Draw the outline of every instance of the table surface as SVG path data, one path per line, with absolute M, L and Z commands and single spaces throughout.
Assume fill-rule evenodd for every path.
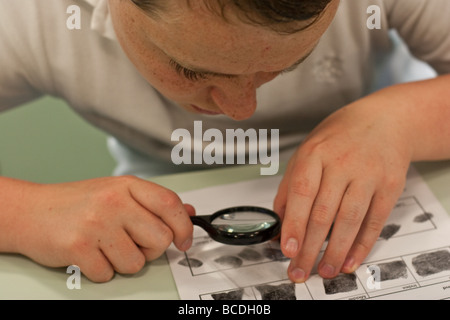
M 148 263 L 139 273 L 132 275 L 117 275 L 109 282 L 100 284 L 91 282 L 82 275 L 80 289 L 68 289 L 67 282 L 72 273 L 66 273 L 66 268 L 48 268 L 40 265 L 22 256 L 13 254 L 0 254 L 0 299 L 138 299 L 149 299 L 170 300 L 179 298 L 173 278 L 165 255 L 158 259 Z M 259 167 L 253 166 L 242 166 L 230 168 L 209 170 L 157 177 L 150 180 L 178 192 L 182 192 L 222 184 L 230 183 L 259 178 Z M 450 213 L 450 161 L 414 164 L 433 192 L 446 210 Z

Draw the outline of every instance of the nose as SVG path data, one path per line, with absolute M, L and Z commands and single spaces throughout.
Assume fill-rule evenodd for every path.
M 257 106 L 256 89 L 260 86 L 276 77 L 276 74 L 260 73 L 254 75 L 244 76 L 240 76 L 234 79 L 225 79 L 211 88 L 210 93 L 211 97 L 214 102 L 221 110 L 224 114 L 235 120 L 245 120 L 252 116 L 255 111 Z

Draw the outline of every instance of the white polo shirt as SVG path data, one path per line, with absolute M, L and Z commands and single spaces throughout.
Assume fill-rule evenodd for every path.
M 172 132 L 179 127 L 193 132 L 194 121 L 202 120 L 204 130 L 215 128 L 221 130 L 238 128 L 269 129 L 279 129 L 281 153 L 289 154 L 313 127 L 337 109 L 371 92 L 379 86 L 408 79 L 403 72 L 412 60 L 392 60 L 396 48 L 405 49 L 393 44 L 391 29 L 396 29 L 415 57 L 425 61 L 441 74 L 450 72 L 450 0 L 342 0 L 336 17 L 311 56 L 296 70 L 278 78 L 258 89 L 258 109 L 250 119 L 237 122 L 222 116 L 209 116 L 189 113 L 161 95 L 140 75 L 125 55 L 115 37 L 106 0 L 0 0 L 0 110 L 6 110 L 44 94 L 52 95 L 63 99 L 85 119 L 116 138 L 111 144 L 114 153 L 123 164 L 117 173 L 139 173 L 129 168 L 142 166 L 142 175 L 146 169 L 165 173 L 175 168 L 171 161 L 171 151 L 178 142 L 171 141 Z M 70 14 L 66 11 L 72 4 L 80 8 L 81 22 L 79 30 L 70 30 L 66 24 Z M 370 29 L 367 24 L 369 18 L 377 12 L 367 10 L 374 5 L 379 8 L 381 29 Z

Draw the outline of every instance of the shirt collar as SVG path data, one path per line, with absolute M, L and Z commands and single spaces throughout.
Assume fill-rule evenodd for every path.
M 108 0 L 83 0 L 93 6 L 93 10 L 92 15 L 90 28 L 106 38 L 113 40 L 117 40 L 114 30 L 113 25 L 111 18 L 108 4 Z

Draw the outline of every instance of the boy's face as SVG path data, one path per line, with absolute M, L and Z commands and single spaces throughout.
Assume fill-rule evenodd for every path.
M 153 19 L 129 0 L 110 0 L 109 4 L 116 34 L 126 54 L 146 80 L 163 95 L 191 112 L 215 115 L 224 114 L 236 120 L 242 120 L 250 117 L 256 109 L 256 89 L 277 76 L 283 71 L 289 71 L 310 54 L 331 22 L 337 9 L 339 1 L 333 0 L 318 21 L 304 30 L 290 35 L 280 34 L 261 26 L 251 25 L 241 21 L 229 12 L 228 21 L 205 7 L 203 0 L 192 0 L 189 8 L 186 1 L 174 0 L 163 0 L 169 7 Z

